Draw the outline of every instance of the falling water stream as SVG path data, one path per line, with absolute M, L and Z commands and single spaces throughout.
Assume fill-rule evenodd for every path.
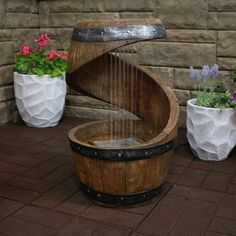
M 142 102 L 142 97 L 143 76 L 142 72 L 138 70 L 133 61 L 130 61 L 136 53 L 134 46 L 132 44 L 129 48 L 125 47 L 114 50 L 104 55 L 100 61 L 101 65 L 104 69 L 106 78 L 106 81 L 109 81 L 109 86 L 103 89 L 109 89 L 110 111 L 106 119 L 109 124 L 109 134 L 102 138 L 93 141 L 94 145 L 104 148 L 125 148 L 134 146 L 139 144 L 143 141 L 140 139 L 142 130 L 142 123 L 138 116 L 138 106 L 143 105 L 138 103 Z M 128 109 L 124 110 L 124 105 L 129 101 L 130 104 L 127 103 Z M 97 84 L 96 89 L 96 94 L 99 93 Z M 101 82 L 98 78 L 97 83 Z

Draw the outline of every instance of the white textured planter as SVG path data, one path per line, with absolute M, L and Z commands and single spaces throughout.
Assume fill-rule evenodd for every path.
M 66 89 L 65 74 L 61 75 L 63 76 L 53 78 L 48 75 L 39 76 L 35 75 L 31 75 L 19 74 L 15 72 L 14 75 L 14 88 L 15 92 L 16 104 L 18 108 L 20 114 L 25 123 L 29 126 L 36 127 L 48 127 L 57 125 L 63 113 L 65 102 Z
M 197 99 L 192 99 L 187 101 L 187 137 L 192 150 L 195 156 L 196 156 L 203 160 L 216 161 L 223 160 L 227 158 L 229 154 L 236 144 L 236 112 L 233 108 L 226 109 L 210 108 L 198 106 L 194 105 Z

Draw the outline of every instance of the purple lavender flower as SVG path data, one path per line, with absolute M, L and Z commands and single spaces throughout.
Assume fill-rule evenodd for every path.
M 210 68 L 209 75 L 213 77 L 217 77 L 219 73 L 219 66 L 216 64 L 214 65 Z
M 195 71 L 191 65 L 189 71 L 190 78 L 191 80 L 195 80 Z
M 193 80 L 201 80 L 201 77 L 199 73 L 195 70 L 194 69 L 191 65 L 189 71 L 190 79 Z
M 204 78 L 208 78 L 210 74 L 210 69 L 208 65 L 204 65 L 202 69 L 201 74 Z
M 236 92 L 234 92 L 232 98 L 235 103 L 236 101 Z

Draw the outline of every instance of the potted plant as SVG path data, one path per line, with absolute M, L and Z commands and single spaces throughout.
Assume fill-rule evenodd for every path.
M 66 52 L 61 52 L 50 50 L 50 39 L 47 34 L 41 34 L 37 40 L 35 40 L 37 45 L 34 48 L 24 41 L 24 46 L 21 46 L 19 54 L 17 55 L 14 76 L 14 87 L 16 102 L 21 117 L 28 126 L 37 127 L 48 127 L 57 125 L 63 113 L 65 101 L 66 89 L 65 75 L 67 54 Z
M 193 67 L 190 67 L 190 77 L 193 81 L 195 86 L 195 90 L 197 90 L 197 95 L 195 99 L 188 100 L 187 105 L 187 138 L 194 155 L 203 160 L 218 161 L 226 159 L 236 143 L 236 112 L 234 108 L 236 107 L 236 95 L 232 82 L 236 82 L 236 73 L 226 77 L 222 80 L 218 80 L 218 65 L 215 64 L 211 67 L 204 65 L 200 73 L 196 71 Z

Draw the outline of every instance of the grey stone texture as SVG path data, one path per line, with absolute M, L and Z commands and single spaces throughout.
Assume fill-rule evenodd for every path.
M 236 17 L 236 12 L 219 12 L 218 15 L 219 19 L 218 20 L 218 29 L 227 30 L 236 30 L 236 23 L 235 25 Z
M 9 66 L 0 66 L 0 86 L 3 86 L 8 85 L 13 83 L 13 66 L 11 65 L 7 65 Z
M 0 0 L 0 28 L 4 28 L 5 26 L 6 11 L 6 5 L 5 0 Z
M 9 0 L 7 1 L 6 2 L 6 12 L 11 12 L 16 13 L 14 12 L 19 13 L 19 12 L 23 13 L 31 13 L 32 5 L 31 6 L 32 1 L 30 0 L 20 0 L 22 1 L 16 0 Z
M 214 44 L 216 42 L 217 38 L 217 32 L 213 30 L 208 30 L 188 29 L 168 29 L 167 32 L 167 37 L 163 39 L 157 40 L 156 41 L 174 42 L 193 43 L 210 43 Z
M 218 28 L 218 12 L 210 12 L 208 13 L 207 24 L 207 28 L 211 30 L 217 30 Z
M 219 8 L 218 5 L 219 7 L 219 1 L 215 0 L 208 0 L 208 11 L 211 12 L 209 11 L 217 12 Z
M 144 12 L 149 11 L 147 12 L 152 12 L 154 7 L 154 0 L 138 0 L 132 1 L 122 0 L 118 1 L 104 0 L 104 11 L 113 12 L 111 11 L 118 12 L 140 12 Z
M 191 97 L 190 91 L 186 90 L 183 90 L 175 89 L 173 90 L 177 98 L 177 100 L 180 106 L 181 105 L 186 106 L 187 104 L 187 99 L 188 101 Z
M 157 0 L 156 3 L 156 15 L 161 18 L 166 27 L 171 28 L 180 28 L 201 29 L 205 29 L 207 25 L 207 1 L 203 0 L 194 0 L 196 1 L 188 0 Z
M 173 88 L 173 68 L 167 67 L 157 67 L 149 66 L 145 68 L 149 69 L 152 73 L 157 74 L 161 81 L 162 81 L 163 85 L 167 85 L 172 88 Z
M 0 125 L 9 122 L 13 122 L 18 121 L 19 117 L 15 103 L 14 97 L 13 78 L 13 64 L 16 56 L 16 52 L 19 51 L 19 46 L 22 45 L 22 41 L 24 37 L 31 38 L 31 36 L 35 36 L 35 31 L 38 32 L 38 14 L 35 13 L 35 0 L 0 0 Z
M 218 56 L 233 57 L 231 56 L 236 57 L 236 50 L 235 46 L 236 42 L 236 31 L 219 31 L 218 34 L 218 41 L 217 54 Z
M 1 54 L 0 61 L 0 65 L 9 64 L 13 63 L 13 56 L 12 58 L 13 50 L 13 43 L 11 42 L 0 42 L 0 56 Z
M 232 12 L 236 12 L 236 1 L 234 0 L 218 0 L 219 2 L 219 11 Z M 217 2 L 216 0 L 215 2 Z
M 67 0 L 69 1 L 48 1 L 48 4 L 50 13 L 64 13 L 69 12 L 67 13 L 76 12 L 102 12 L 103 10 L 103 0 L 96 0 L 96 2 L 92 1 L 83 0 L 77 1 L 71 0 Z
M 184 43 L 180 43 L 172 42 L 174 43 L 164 42 L 143 42 L 139 43 L 140 63 L 146 65 L 158 65 L 162 66 L 183 67 L 187 67 L 190 65 L 194 65 L 200 67 L 206 63 L 213 64 L 215 61 L 215 44 L 206 44 Z
M 1 111 L 5 112 L 0 118 L 0 124 L 13 120 L 16 113 L 12 94 L 13 72 L 13 64 L 22 39 L 26 37 L 31 40 L 37 36 L 39 32 L 48 33 L 52 40 L 52 45 L 60 50 L 69 49 L 71 34 L 74 28 L 81 20 L 140 18 L 149 18 L 156 17 L 162 20 L 167 30 L 167 38 L 138 43 L 135 47 L 135 53 L 130 53 L 127 46 L 127 53 L 126 60 L 136 64 L 140 64 L 159 76 L 164 85 L 169 85 L 175 92 L 181 106 L 179 125 L 185 127 L 186 113 L 186 100 L 195 96 L 195 88 L 189 77 L 188 69 L 190 65 L 199 69 L 205 64 L 210 64 L 218 63 L 224 75 L 236 65 L 236 0 L 166 0 L 59 0 L 45 0 L 41 1 L 31 0 L 0 0 L 0 97 Z M 86 110 L 89 117 L 96 116 L 96 106 L 91 110 L 90 104 L 81 108 L 79 104 L 68 104 L 66 108 L 66 114 L 72 114 L 77 115 L 81 110 L 86 118 Z M 102 115 L 102 109 L 98 108 L 101 117 L 106 116 L 106 109 Z M 76 95 L 68 90 L 68 93 Z

